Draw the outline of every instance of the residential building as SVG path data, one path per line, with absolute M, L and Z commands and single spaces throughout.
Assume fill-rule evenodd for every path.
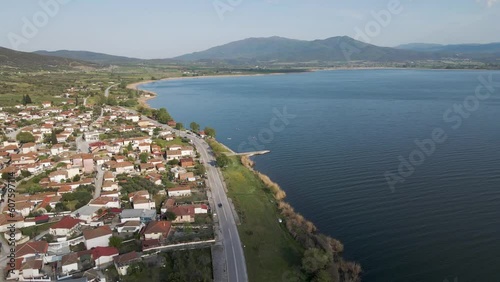
M 95 247 L 99 247 L 108 246 L 109 244 L 109 238 L 112 237 L 112 232 L 109 226 L 105 225 L 106 226 L 101 226 L 94 229 L 86 230 L 83 231 L 84 243 L 88 251 L 89 250 Z

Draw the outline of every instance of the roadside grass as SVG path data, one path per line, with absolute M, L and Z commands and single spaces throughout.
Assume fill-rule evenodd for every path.
M 184 146 L 189 145 L 189 143 L 183 142 L 182 139 L 183 138 L 177 137 L 175 138 L 173 139 L 175 140 L 170 141 L 166 141 L 165 145 L 168 147 L 174 145 L 179 145 Z
M 229 190 L 229 196 L 235 205 L 240 218 L 241 224 L 238 228 L 241 240 L 244 246 L 249 281 L 282 281 L 284 276 L 294 269 L 300 267 L 303 249 L 299 243 L 293 239 L 283 223 L 278 223 L 279 214 L 274 197 L 270 191 L 254 173 L 242 165 L 238 157 L 230 157 L 232 163 L 222 171 Z
M 229 153 L 229 150 L 220 143 L 212 139 L 208 138 L 207 137 L 206 141 L 210 146 L 215 153 Z
M 164 149 L 164 148 L 169 147 L 173 145 L 177 145 L 184 146 L 190 145 L 189 143 L 185 142 L 182 141 L 182 138 L 178 137 L 177 137 L 173 139 L 175 140 L 169 141 L 167 141 L 163 139 L 157 138 L 156 137 L 153 141 L 153 143 L 159 146 Z

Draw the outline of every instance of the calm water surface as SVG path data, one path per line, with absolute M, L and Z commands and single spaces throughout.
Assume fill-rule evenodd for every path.
M 314 222 L 321 231 L 341 240 L 345 245 L 346 257 L 360 262 L 364 269 L 364 281 L 454 281 L 500 281 L 500 88 L 465 119 L 458 129 L 453 129 L 454 122 L 447 122 L 442 118 L 445 112 L 474 93 L 479 84 L 478 77 L 493 74 L 495 80 L 500 82 L 500 72 L 475 71 L 381 70 L 358 70 L 354 71 L 335 71 L 269 76 L 197 79 L 155 82 L 141 87 L 158 93 L 159 97 L 149 102 L 152 107 L 166 107 L 175 118 L 186 125 L 193 121 L 216 128 L 218 139 L 235 150 L 269 149 L 273 153 L 255 158 L 257 168 L 281 185 L 288 195 L 287 200 L 301 213 Z M 434 128 L 442 128 L 448 137 L 446 143 L 437 145 L 435 153 L 428 157 L 404 183 L 397 184 L 393 193 L 384 178 L 384 172 L 397 170 L 400 156 L 406 158 L 416 148 L 415 141 L 429 138 Z M 275 118 L 277 110 L 282 116 L 284 110 L 290 115 L 286 126 Z

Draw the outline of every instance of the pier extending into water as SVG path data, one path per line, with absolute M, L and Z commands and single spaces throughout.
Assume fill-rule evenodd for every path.
M 231 156 L 247 156 L 249 157 L 257 155 L 262 155 L 267 154 L 271 152 L 270 150 L 263 150 L 263 151 L 245 152 L 241 153 L 237 153 L 233 152 L 234 153 L 229 153 L 226 155 Z

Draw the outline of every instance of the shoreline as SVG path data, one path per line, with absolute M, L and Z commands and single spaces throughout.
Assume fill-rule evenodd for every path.
M 192 76 L 188 77 L 178 76 L 170 77 L 154 80 L 148 80 L 137 82 L 132 83 L 127 85 L 126 88 L 129 89 L 143 92 L 152 95 L 149 97 L 144 97 L 142 96 L 138 98 L 138 102 L 140 106 L 147 108 L 151 108 L 147 102 L 148 101 L 157 97 L 159 95 L 156 93 L 151 91 L 145 90 L 139 88 L 141 85 L 164 81 L 173 81 L 195 79 L 216 78 L 241 77 L 262 76 L 285 75 L 290 73 L 279 72 L 274 73 L 268 73 L 246 74 L 228 74 L 218 75 L 196 76 Z M 332 68 L 314 68 L 306 69 L 302 72 L 295 72 L 298 73 L 326 71 L 355 70 L 419 70 L 442 71 L 484 71 L 489 69 L 465 69 L 425 68 L 412 68 L 390 67 L 334 67 Z
M 148 80 L 136 82 L 127 85 L 126 88 L 149 94 L 151 96 L 147 97 L 141 96 L 137 98 L 139 106 L 146 108 L 154 109 L 146 102 L 153 99 L 157 97 L 158 93 L 147 90 L 144 90 L 139 88 L 141 85 L 164 81 L 175 81 L 195 79 L 225 78 L 234 77 L 245 77 L 264 76 L 285 75 L 289 73 L 277 72 L 275 73 L 267 73 L 245 74 L 228 74 L 218 75 L 196 76 L 192 76 L 188 77 L 178 76 L 169 77 L 155 80 Z M 307 70 L 303 72 L 311 72 L 316 70 Z M 302 73 L 301 71 L 296 73 Z
M 138 91 L 146 93 L 152 95 L 149 97 L 144 97 L 142 96 L 138 98 L 138 102 L 140 106 L 147 108 L 151 108 L 151 106 L 146 102 L 157 97 L 159 95 L 156 93 L 151 91 L 145 90 L 139 88 L 141 85 L 164 81 L 174 81 L 196 79 L 223 78 L 234 77 L 246 77 L 261 76 L 284 75 L 288 73 L 282 73 L 276 72 L 278 73 L 273 73 L 265 74 L 267 73 L 247 74 L 236 74 L 232 75 L 230 74 L 218 75 L 196 76 L 185 77 L 181 76 L 169 77 L 156 80 L 149 80 L 132 83 L 127 85 L 125 88 Z M 313 71 L 312 69 L 308 71 Z

